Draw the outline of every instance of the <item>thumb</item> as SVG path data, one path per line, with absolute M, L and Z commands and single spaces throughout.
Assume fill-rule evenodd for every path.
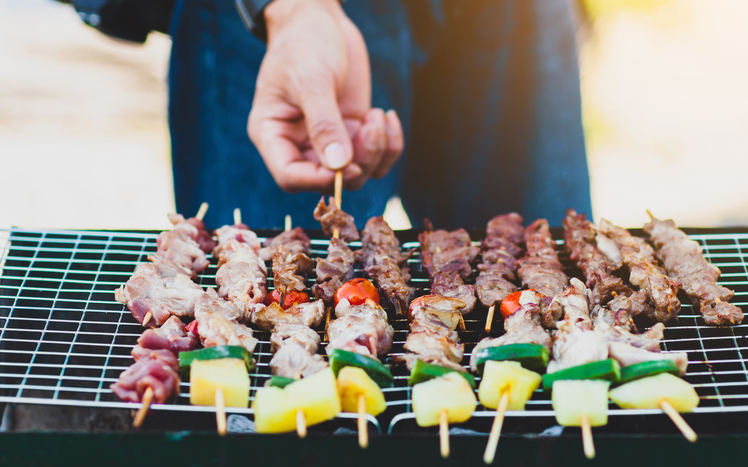
M 343 168 L 352 161 L 352 143 L 345 126 L 338 104 L 334 88 L 330 86 L 323 89 L 316 87 L 309 87 L 310 91 L 301 99 L 307 130 L 311 144 L 324 166 L 333 171 Z

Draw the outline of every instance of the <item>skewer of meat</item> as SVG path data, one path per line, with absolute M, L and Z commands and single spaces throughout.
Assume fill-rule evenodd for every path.
M 517 259 L 523 251 L 519 245 L 522 241 L 524 230 L 522 217 L 514 212 L 509 214 L 496 216 L 488 222 L 486 236 L 481 245 L 482 255 L 482 261 L 477 268 L 479 272 L 475 282 L 475 286 L 478 298 L 484 306 L 488 307 L 488 311 L 485 328 L 485 333 L 490 333 L 496 306 L 509 294 L 514 292 L 518 289 L 512 281 L 516 281 Z
M 145 415 L 153 402 L 164 403 L 168 398 L 179 395 L 179 367 L 177 358 L 180 352 L 194 349 L 197 345 L 197 337 L 187 330 L 182 322 L 175 316 L 171 316 L 161 327 L 154 329 L 146 329 L 139 338 L 131 353 L 136 362 L 120 375 L 118 381 L 110 386 L 113 392 L 122 400 L 143 403 L 134 418 L 133 427 L 138 428 L 142 425 Z
M 741 323 L 744 315 L 740 308 L 727 302 L 734 296 L 734 291 L 716 284 L 721 272 L 719 268 L 709 263 L 703 255 L 702 249 L 697 242 L 690 240 L 686 234 L 678 228 L 672 220 L 660 220 L 650 215 L 651 221 L 643 227 L 657 249 L 657 256 L 663 263 L 669 275 L 676 280 L 681 282 L 684 289 L 693 303 L 698 306 L 702 316 L 708 325 L 732 325 Z
M 219 296 L 238 305 L 243 312 L 243 316 L 240 320 L 244 322 L 252 322 L 253 315 L 262 305 L 267 293 L 267 269 L 264 262 L 259 255 L 261 244 L 255 233 L 241 222 L 241 211 L 237 208 L 234 212 L 234 226 L 226 225 L 216 230 L 217 244 L 213 251 L 218 260 L 217 270 L 215 278 Z
M 402 315 L 414 293 L 414 289 L 406 285 L 410 279 L 408 268 L 404 267 L 409 255 L 401 253 L 399 241 L 392 230 L 383 218 L 381 216 L 369 218 L 362 233 L 362 248 L 355 253 L 356 259 L 364 265 L 364 269 L 367 275 L 376 285 L 385 302 L 391 305 L 398 316 Z
M 158 247 L 156 255 L 148 257 L 150 263 L 139 264 L 132 277 L 122 286 L 115 291 L 115 299 L 119 302 L 126 304 L 136 319 L 145 326 L 160 326 L 172 315 L 183 317 L 193 315 L 194 300 L 202 293 L 202 288 L 192 281 L 198 272 L 203 270 L 209 263 L 205 255 L 215 244 L 205 230 L 201 219 L 207 210 L 207 204 L 203 203 L 197 217 L 185 220 L 181 215 L 170 215 L 174 229 L 160 233 L 157 240 Z
M 579 214 L 572 209 L 568 209 L 563 223 L 564 227 L 564 245 L 571 258 L 581 270 L 586 280 L 586 285 L 591 289 L 593 303 L 597 305 L 606 305 L 605 309 L 597 308 L 604 311 L 604 317 L 607 323 L 612 326 L 622 326 L 630 331 L 635 328 L 632 318 L 639 315 L 654 316 L 654 311 L 648 301 L 645 289 L 635 291 L 623 283 L 622 279 L 614 275 L 613 271 L 619 267 L 611 262 L 598 245 L 598 240 L 602 246 L 615 251 L 615 246 L 610 244 L 606 237 L 599 235 L 596 228 L 592 222 L 588 221 L 584 213 Z M 596 317 L 596 311 L 591 314 Z
M 479 247 L 473 246 L 468 233 L 463 228 L 452 232 L 441 230 L 434 231 L 432 225 L 426 220 L 426 229 L 419 236 L 421 255 L 423 266 L 428 272 L 431 282 L 431 295 L 455 298 L 462 300 L 465 305 L 460 314 L 460 330 L 465 331 L 463 315 L 472 311 L 476 302 L 474 285 L 466 285 L 464 281 L 469 277 L 472 272 L 471 264 L 480 251 Z
M 657 265 L 652 247 L 642 239 L 631 235 L 628 231 L 603 219 L 598 228 L 597 242 L 600 249 L 612 264 L 617 268 L 625 264 L 629 271 L 629 281 L 645 293 L 647 299 L 653 306 L 652 312 L 644 315 L 649 319 L 656 322 L 666 322 L 672 319 L 676 319 L 681 306 L 677 293 L 681 283 L 668 277 L 663 269 Z
M 466 305 L 461 299 L 434 295 L 427 295 L 415 299 L 410 305 L 408 314 L 410 330 L 403 348 L 408 352 L 399 359 L 405 362 L 411 374 L 411 384 L 419 378 L 415 378 L 420 362 L 441 367 L 440 372 L 446 373 L 445 377 L 457 373 L 466 375 L 466 371 L 460 364 L 464 354 L 464 345 L 460 343 L 457 331 L 461 311 Z M 442 456 L 446 458 L 449 454 L 449 442 L 448 431 L 449 411 L 445 408 L 440 410 L 437 422 L 440 428 L 440 442 Z M 414 409 L 419 425 L 417 401 L 418 386 L 432 383 L 428 381 L 415 384 L 413 391 Z M 466 383 L 459 375 L 456 380 L 445 381 L 441 383 L 452 385 L 456 383 Z M 456 421 L 464 421 L 472 415 L 472 408 L 469 413 L 459 415 Z M 471 388 L 466 386 L 473 403 L 475 403 L 475 397 Z
M 517 274 L 520 279 L 523 289 L 531 289 L 549 299 L 564 291 L 569 284 L 569 280 L 559 259 L 555 247 L 555 243 L 552 238 L 547 220 L 539 219 L 532 223 L 525 229 L 524 238 L 527 253 L 517 261 L 519 265 Z M 557 314 L 547 313 L 546 306 L 542 306 L 541 321 L 544 328 L 553 329 L 557 321 L 562 317 Z

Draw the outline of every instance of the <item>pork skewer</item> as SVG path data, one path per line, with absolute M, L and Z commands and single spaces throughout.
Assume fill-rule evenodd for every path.
M 398 316 L 402 315 L 414 293 L 414 289 L 406 285 L 410 279 L 408 268 L 404 267 L 408 256 L 400 251 L 400 244 L 393 231 L 381 216 L 369 218 L 362 233 L 362 248 L 355 253 L 357 261 L 363 264 L 366 274 L 376 285 L 385 302 L 391 305 Z
M 727 302 L 734 296 L 734 291 L 718 285 L 717 281 L 721 273 L 719 268 L 709 263 L 703 255 L 702 249 L 697 242 L 690 240 L 684 232 L 677 228 L 672 220 L 660 220 L 650 215 L 652 220 L 643 227 L 657 249 L 657 257 L 662 260 L 669 275 L 682 283 L 684 289 L 693 303 L 699 306 L 700 312 L 707 325 L 732 325 L 741 323 L 744 315 L 740 308 Z
M 481 245 L 482 253 L 482 263 L 477 266 L 479 272 L 475 285 L 478 298 L 484 306 L 488 307 L 488 311 L 485 328 L 485 333 L 490 333 L 496 306 L 508 295 L 516 291 L 517 287 L 512 281 L 516 280 L 517 265 L 516 260 L 523 251 L 519 245 L 522 240 L 524 231 L 522 217 L 515 213 L 500 215 L 490 220 L 487 225 L 487 234 Z
M 626 265 L 629 271 L 629 281 L 645 293 L 648 301 L 653 305 L 653 312 L 646 317 L 656 322 L 666 322 L 672 319 L 676 319 L 681 305 L 676 295 L 681 283 L 673 280 L 665 274 L 664 270 L 657 265 L 654 255 L 654 250 L 643 239 L 633 236 L 626 230 L 602 219 L 598 228 L 599 234 L 597 240 L 601 250 L 612 264 L 617 266 Z
M 460 330 L 465 331 L 463 315 L 472 311 L 476 302 L 474 285 L 466 285 L 464 281 L 471 275 L 472 271 L 471 263 L 480 251 L 478 247 L 473 246 L 468 233 L 463 229 L 450 232 L 443 230 L 434 231 L 430 223 L 426 221 L 427 229 L 419 235 L 422 262 L 429 275 L 431 282 L 431 294 L 435 295 L 460 299 L 466 304 L 460 315 Z

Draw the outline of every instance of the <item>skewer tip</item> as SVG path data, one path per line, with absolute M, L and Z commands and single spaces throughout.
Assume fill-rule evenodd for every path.
M 650 220 L 654 220 L 655 218 L 654 216 L 649 209 L 646 209 L 646 212 L 650 219 Z
M 487 444 L 483 459 L 485 464 L 491 464 L 494 460 L 503 424 L 504 416 L 508 406 L 509 398 L 509 392 L 503 387 L 500 391 L 500 397 L 496 413 Z
M 242 220 L 241 211 L 239 207 L 235 208 L 233 212 L 234 224 L 238 225 L 242 223 Z
M 494 303 L 489 309 L 487 315 L 485 329 L 484 329 L 487 334 L 491 332 L 492 324 L 495 312 L 495 308 L 496 306 Z
M 224 391 L 220 388 L 216 388 L 215 395 L 216 414 L 217 428 L 218 434 L 221 436 L 226 436 L 227 432 L 227 424 L 225 408 Z
M 338 170 L 335 172 L 334 187 L 334 198 L 337 209 L 342 209 L 342 194 L 343 178 L 343 174 L 342 170 Z
M 307 429 L 306 420 L 303 410 L 297 410 L 296 415 L 296 423 L 297 433 L 298 437 L 302 439 L 306 437 L 307 433 Z
M 692 443 L 697 442 L 698 436 L 677 410 L 666 400 L 662 400 L 660 403 L 660 407 L 671 419 L 676 426 L 687 440 Z
M 360 393 L 358 400 L 358 428 L 359 444 L 362 449 L 368 448 L 368 430 L 366 416 L 367 413 L 366 408 L 366 399 L 364 395 Z
M 133 428 L 140 428 L 149 409 L 154 395 L 152 388 L 148 386 L 145 391 L 143 396 L 141 408 L 137 412 L 133 420 Z
M 292 220 L 291 215 L 288 215 L 288 213 L 285 217 L 285 223 L 284 230 L 286 231 L 290 231 L 292 227 Z
M 585 415 L 582 415 L 581 420 L 582 437 L 583 441 L 583 445 L 585 456 L 589 459 L 593 459 L 596 454 L 592 434 L 591 426 L 589 417 Z
M 440 451 L 442 458 L 448 458 L 450 454 L 449 433 L 448 417 L 448 413 L 446 409 L 443 409 L 440 413 L 439 429 L 440 437 Z
M 207 212 L 209 206 L 207 202 L 203 202 L 200 206 L 198 211 L 195 217 L 199 220 L 201 221 L 205 218 L 204 217 Z

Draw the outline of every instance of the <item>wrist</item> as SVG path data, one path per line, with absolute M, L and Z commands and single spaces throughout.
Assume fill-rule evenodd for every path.
M 264 19 L 269 38 L 276 32 L 292 22 L 297 18 L 306 16 L 309 11 L 326 11 L 332 14 L 344 14 L 340 0 L 272 0 L 264 10 Z

